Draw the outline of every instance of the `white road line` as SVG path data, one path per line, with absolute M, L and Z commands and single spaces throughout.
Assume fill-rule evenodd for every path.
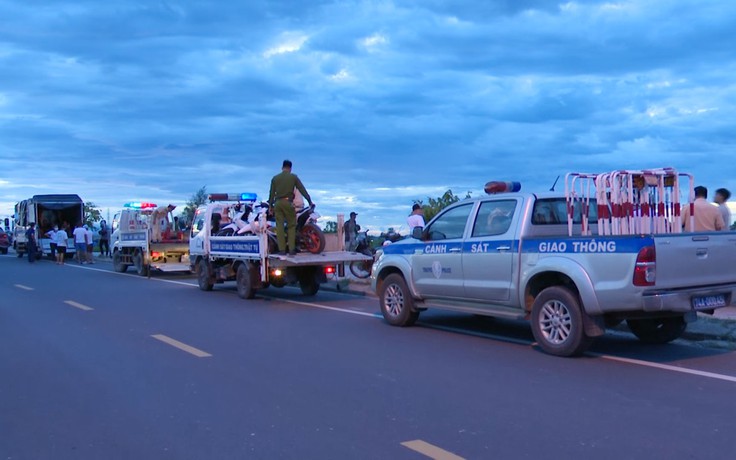
M 200 358 L 211 357 L 212 355 L 206 352 L 176 340 L 165 335 L 159 334 L 155 334 L 150 336 L 160 341 Z
M 109 274 L 131 277 L 135 278 L 132 274 L 126 273 L 121 273 L 99 268 L 95 268 L 87 266 L 82 266 L 70 264 L 66 265 L 73 268 L 101 272 Z M 154 281 L 168 283 L 187 286 L 192 287 L 198 287 L 198 283 L 193 283 L 180 281 L 163 279 L 157 278 L 150 278 L 151 281 Z M 149 278 L 145 277 L 138 278 L 144 280 L 149 280 Z
M 259 297 L 267 298 L 272 300 L 276 300 L 282 302 L 305 306 L 333 311 L 350 314 L 375 318 L 382 318 L 381 314 L 373 313 L 369 313 L 361 311 L 357 311 L 323 305 L 314 303 L 298 301 L 286 299 L 270 296 L 259 294 Z
M 73 307 L 86 311 L 90 311 L 94 310 L 93 308 L 71 300 L 65 300 L 64 303 Z
M 417 452 L 427 457 L 437 460 L 464 460 L 464 458 L 431 444 L 421 440 L 414 440 L 412 441 L 402 442 L 401 445 Z
M 14 286 L 20 289 L 29 291 L 33 291 L 34 289 L 34 288 L 20 284 L 14 284 Z
M 736 377 L 732 376 L 682 367 L 665 364 L 634 359 L 601 354 L 589 353 L 589 355 L 598 357 L 607 360 L 653 368 L 675 372 L 703 377 L 713 379 L 736 383 Z

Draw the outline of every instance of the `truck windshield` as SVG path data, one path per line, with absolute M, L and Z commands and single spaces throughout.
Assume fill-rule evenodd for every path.
M 539 199 L 535 202 L 532 217 L 532 224 L 537 225 L 558 225 L 567 223 L 567 203 L 565 198 L 544 198 Z M 598 219 L 597 212 L 597 205 L 595 200 L 590 200 L 590 206 L 588 222 L 592 224 L 597 223 Z M 577 200 L 574 205 L 573 216 L 573 223 L 581 224 L 581 204 Z

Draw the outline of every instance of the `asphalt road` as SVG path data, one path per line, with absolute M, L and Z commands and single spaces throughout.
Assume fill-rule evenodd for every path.
M 424 314 L 418 327 L 401 329 L 388 326 L 378 316 L 377 299 L 325 292 L 306 299 L 295 289 L 268 289 L 249 302 L 236 297 L 234 285 L 217 286 L 213 292 L 200 292 L 192 275 L 154 275 L 151 279 L 111 272 L 109 264 L 60 267 L 46 260 L 32 265 L 8 255 L 0 258 L 0 459 L 390 459 L 643 458 L 732 458 L 736 453 L 736 356 L 731 352 L 678 344 L 647 348 L 623 333 L 600 339 L 588 356 L 572 359 L 551 357 L 534 348 L 527 324 L 440 313 Z

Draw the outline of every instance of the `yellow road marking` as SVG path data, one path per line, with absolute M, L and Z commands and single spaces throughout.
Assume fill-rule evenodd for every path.
M 20 284 L 15 284 L 14 286 L 20 289 L 29 291 L 33 291 L 34 289 L 34 288 Z
M 206 357 L 211 357 L 212 355 L 206 352 L 176 340 L 165 335 L 159 334 L 155 334 L 150 336 L 160 341 L 170 345 L 181 350 L 201 358 Z
M 93 308 L 71 300 L 65 300 L 64 303 L 73 307 L 86 311 L 90 311 L 94 310 Z
M 401 443 L 401 445 L 435 460 L 464 460 L 463 458 L 443 449 L 421 440 L 414 440 Z

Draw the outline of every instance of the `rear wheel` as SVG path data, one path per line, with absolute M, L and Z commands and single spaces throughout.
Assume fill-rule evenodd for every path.
M 256 289 L 255 291 L 252 275 L 253 271 L 248 262 L 242 264 L 237 268 L 236 279 L 238 296 L 244 299 L 251 299 L 255 297 Z
M 676 317 L 638 319 L 628 319 L 627 324 L 631 331 L 640 341 L 650 344 L 663 344 L 668 343 L 680 337 L 686 328 L 686 323 L 681 315 Z
M 314 272 L 310 270 L 307 270 L 300 276 L 299 281 L 300 288 L 303 295 L 308 296 L 312 296 L 316 294 L 319 290 L 320 284 L 316 277 Z
M 413 298 L 404 279 L 401 275 L 395 273 L 390 275 L 381 283 L 379 291 L 380 308 L 384 319 L 391 325 L 403 327 L 413 325 L 419 317 L 419 312 L 414 310 L 414 303 Z
M 6 255 L 8 252 L 8 248 L 0 248 L 0 253 L 4 255 Z
M 307 223 L 302 229 L 300 233 L 303 245 L 303 249 L 313 254 L 318 254 L 324 251 L 325 247 L 325 237 L 321 229 L 312 223 Z
M 133 264 L 136 270 L 136 273 L 142 276 L 148 276 L 150 272 L 150 267 L 145 262 L 144 256 L 140 250 L 136 250 L 136 251 L 133 257 Z
M 585 334 L 583 317 L 583 313 L 576 295 L 568 289 L 560 286 L 554 286 L 545 289 L 537 295 L 532 306 L 531 323 L 533 334 L 539 346 L 547 353 L 559 356 L 572 356 L 581 354 L 587 349 L 592 339 Z
M 114 271 L 121 273 L 123 273 L 127 271 L 128 265 L 123 263 L 122 260 L 122 256 L 119 251 L 115 251 L 113 255 L 113 265 Z

